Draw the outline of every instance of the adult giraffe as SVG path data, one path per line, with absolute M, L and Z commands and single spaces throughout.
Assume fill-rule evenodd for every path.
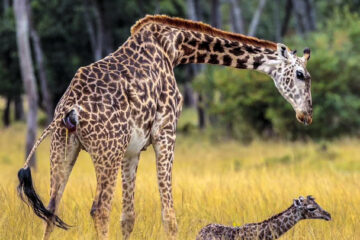
M 310 50 L 305 48 L 303 57 L 298 57 L 292 52 L 285 45 L 238 34 L 221 31 L 203 23 L 164 16 L 146 16 L 132 27 L 130 37 L 118 50 L 103 59 L 78 70 L 56 108 L 53 121 L 44 131 L 27 158 L 29 159 L 40 143 L 48 134 L 52 134 L 50 161 L 51 168 L 50 191 L 50 202 L 46 209 L 33 188 L 30 169 L 27 160 L 24 167 L 18 173 L 20 183 L 18 189 L 21 195 L 32 206 L 35 213 L 47 222 L 43 239 L 48 239 L 55 226 L 66 229 L 68 227 L 56 214 L 57 209 L 67 181 L 80 150 L 83 149 L 90 153 L 95 167 L 97 182 L 96 194 L 90 213 L 93 218 L 98 236 L 102 239 L 107 239 L 111 204 L 115 188 L 118 171 L 121 165 L 123 207 L 121 222 L 124 239 L 128 239 L 133 229 L 135 220 L 134 199 L 135 177 L 141 150 L 152 144 L 156 154 L 156 164 L 164 227 L 170 239 L 176 237 L 177 227 L 172 196 L 172 168 L 177 122 L 182 106 L 182 98 L 174 77 L 173 68 L 179 64 L 194 63 L 205 63 L 229 66 L 244 69 L 253 69 L 263 72 L 272 77 L 278 90 L 295 109 L 297 119 L 305 124 L 310 124 L 312 120 L 311 79 L 305 65 L 310 57 Z

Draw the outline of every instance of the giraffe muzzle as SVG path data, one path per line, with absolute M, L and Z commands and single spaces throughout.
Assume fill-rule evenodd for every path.
M 329 221 L 331 220 L 331 214 L 326 212 L 325 213 L 324 220 Z
M 310 125 L 312 122 L 312 116 L 303 112 L 297 112 L 296 115 L 296 117 L 299 122 L 304 124 L 305 125 Z

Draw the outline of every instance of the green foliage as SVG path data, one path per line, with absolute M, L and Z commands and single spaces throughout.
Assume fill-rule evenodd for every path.
M 19 95 L 22 91 L 22 84 L 20 76 L 19 65 L 17 54 L 16 35 L 14 18 L 12 9 L 10 8 L 2 15 L 0 15 L 0 80 L 0 95 L 9 97 L 15 95 Z
M 80 0 L 31 0 L 32 19 L 35 27 L 40 37 L 44 55 L 45 65 L 50 90 L 55 106 L 58 101 L 68 86 L 77 69 L 82 66 L 88 65 L 94 61 L 90 41 L 85 15 L 85 7 L 86 1 Z M 137 20 L 148 14 L 158 13 L 185 17 L 185 2 L 180 0 L 172 0 L 150 1 L 138 0 L 134 1 L 120 0 L 113 1 L 96 1 L 102 14 L 105 34 L 108 40 L 106 47 L 106 51 L 110 52 L 116 50 L 130 35 L 130 28 Z M 0 95 L 5 96 L 10 96 L 17 95 L 22 92 L 22 83 L 19 68 L 19 61 L 17 55 L 15 24 L 13 13 L 11 6 L 6 12 L 0 8 Z
M 312 91 L 313 95 L 314 115 L 313 124 L 307 128 L 296 121 L 294 112 L 291 107 L 278 93 L 271 80 L 263 74 L 241 70 L 207 66 L 194 83 L 196 90 L 202 94 L 210 123 L 222 132 L 213 135 L 232 136 L 247 142 L 257 136 L 291 139 L 312 137 L 321 138 L 329 138 L 346 134 L 358 135 L 360 131 L 360 103 L 359 99 L 360 89 L 360 44 L 360 18 L 352 12 L 359 11 L 360 0 L 324 1 L 316 1 L 317 16 L 319 25 L 317 32 L 307 36 L 305 39 L 294 36 L 284 41 L 290 48 L 310 46 L 313 52 L 308 67 L 313 79 Z M 77 68 L 94 62 L 85 15 L 85 0 L 31 0 L 32 19 L 41 39 L 49 88 L 55 105 L 67 87 Z M 138 0 L 130 1 L 124 0 L 102 1 L 96 0 L 103 17 L 107 53 L 116 49 L 130 36 L 130 27 L 139 19 L 147 14 L 165 14 L 181 17 L 186 17 L 186 1 L 180 0 Z M 17 53 L 15 25 L 12 6 L 5 11 L 0 7 L 0 96 L 11 97 L 23 93 Z M 257 37 L 275 40 L 274 26 L 275 22 L 274 14 L 278 14 L 280 20 L 284 18 L 286 0 L 279 0 L 275 3 L 268 2 L 265 6 L 257 32 Z M 241 1 L 242 12 L 246 29 L 252 20 L 254 12 L 258 5 L 258 1 Z M 203 21 L 210 22 L 211 16 L 211 5 L 208 1 L 200 0 L 199 4 Z M 223 29 L 230 30 L 230 4 L 221 4 Z M 179 84 L 189 81 L 186 65 L 174 69 Z M 179 124 L 179 128 L 186 132 L 193 131 L 196 124 L 193 120 L 190 124 Z M 294 15 L 290 21 L 292 28 L 288 33 L 293 34 L 295 19 Z M 348 5 L 349 10 L 338 11 L 338 9 Z
M 205 96 L 209 113 L 218 117 L 216 125 L 224 127 L 235 137 L 247 140 L 259 135 L 264 136 L 276 136 L 287 139 L 304 138 L 310 137 L 315 138 L 334 138 L 345 134 L 357 136 L 360 132 L 360 49 L 359 45 L 360 39 L 360 17 L 345 10 L 334 13 L 333 19 L 321 28 L 321 32 L 310 34 L 305 40 L 297 37 L 285 40 L 288 46 L 292 47 L 296 46 L 300 47 L 309 46 L 312 51 L 311 59 L 308 64 L 308 69 L 312 76 L 313 115 L 313 124 L 307 127 L 303 126 L 295 120 L 295 114 L 290 105 L 278 93 L 271 79 L 262 74 L 256 72 L 233 69 L 216 68 L 212 67 L 197 78 L 194 87 Z

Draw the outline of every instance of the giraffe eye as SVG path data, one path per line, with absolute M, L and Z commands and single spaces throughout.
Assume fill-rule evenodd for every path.
M 304 78 L 305 78 L 303 73 L 300 71 L 296 71 L 296 75 L 299 80 L 304 80 Z
M 315 211 L 317 209 L 315 207 L 311 207 L 307 209 L 310 211 Z

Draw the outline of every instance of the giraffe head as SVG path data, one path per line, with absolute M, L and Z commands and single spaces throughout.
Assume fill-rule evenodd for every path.
M 281 94 L 292 106 L 296 113 L 296 117 L 298 121 L 306 125 L 311 124 L 312 120 L 312 108 L 311 85 L 311 77 L 306 68 L 307 61 L 310 59 L 310 48 L 305 48 L 303 57 L 296 56 L 296 51 L 290 51 L 284 44 L 278 43 L 277 46 L 277 59 L 269 61 L 272 77 L 278 90 Z
M 297 199 L 294 199 L 294 203 L 293 204 L 296 209 L 301 216 L 302 219 L 323 219 L 327 221 L 331 221 L 331 215 L 320 207 L 312 196 L 307 196 L 307 199 L 301 196 Z

